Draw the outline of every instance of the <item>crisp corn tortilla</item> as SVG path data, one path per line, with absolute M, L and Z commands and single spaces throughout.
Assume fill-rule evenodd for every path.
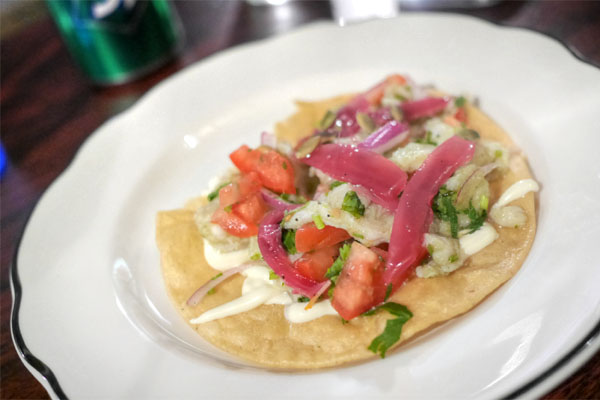
M 325 316 L 309 322 L 297 324 L 290 323 L 284 318 L 282 305 L 263 305 L 250 311 L 199 325 L 189 324 L 202 337 L 217 347 L 252 364 L 270 368 L 300 370 L 330 367 L 377 357 L 366 348 L 376 336 L 383 332 L 387 318 L 393 318 L 386 312 L 379 312 L 372 316 L 358 317 L 344 324 L 339 316 Z M 432 327 L 469 311 L 510 278 L 516 274 L 528 254 L 535 235 L 536 225 L 535 199 L 532 192 L 511 204 L 521 206 L 527 215 L 527 224 L 516 229 L 494 226 L 500 237 L 490 245 L 467 260 L 462 267 L 447 276 L 424 279 L 412 278 L 389 299 L 407 306 L 414 316 L 405 325 L 396 347 Z M 198 306 L 190 307 L 184 303 L 195 290 L 219 272 L 208 265 L 203 255 L 203 242 L 194 221 L 194 211 L 205 199 L 193 199 L 182 209 L 158 212 L 156 238 L 161 255 L 162 271 L 167 291 L 183 318 L 187 321 L 214 307 L 239 297 L 244 277 L 237 275 L 218 286 L 214 294 L 206 297 Z M 513 151 L 509 170 L 502 179 L 490 183 L 491 194 L 490 205 L 494 203 L 503 191 L 516 181 L 531 177 L 531 173 L 524 158 L 520 154 L 507 134 L 482 112 L 472 106 L 467 106 L 469 126 L 479 132 L 483 138 L 500 142 Z M 276 126 L 277 136 L 293 143 L 311 132 L 326 110 L 345 103 L 349 97 L 341 96 L 336 98 L 314 103 L 297 102 L 298 112 Z

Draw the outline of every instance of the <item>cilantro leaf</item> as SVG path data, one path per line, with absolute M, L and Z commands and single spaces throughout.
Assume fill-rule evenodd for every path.
M 429 144 L 437 146 L 437 142 L 433 141 L 432 138 L 432 132 L 427 130 L 426 135 L 424 138 L 420 138 L 415 140 L 416 143 L 425 144 Z
M 310 300 L 311 299 L 305 296 L 301 296 L 296 300 L 301 303 L 309 302 Z
M 330 190 L 331 190 L 335 188 L 344 184 L 346 182 L 337 181 L 332 182 L 329 186 Z
M 225 182 L 217 187 L 216 189 L 207 195 L 207 199 L 210 201 L 211 201 L 218 197 L 219 191 L 224 187 L 230 184 L 230 182 Z
M 348 257 L 351 248 L 350 244 L 345 243 L 340 249 L 338 258 L 334 262 L 328 269 L 325 275 L 325 277 L 329 278 L 335 285 L 337 279 L 343 268 L 344 264 Z
M 452 190 L 449 190 L 443 185 L 433 199 L 432 206 L 433 211 L 436 216 L 443 221 L 446 221 L 450 223 L 450 231 L 453 238 L 458 238 L 458 213 L 454 204 L 456 201 L 456 192 Z
M 437 217 L 442 220 L 450 223 L 451 233 L 453 238 L 458 238 L 458 213 L 454 205 L 457 194 L 455 191 L 448 190 L 445 186 L 442 186 L 432 202 L 432 209 Z
M 469 203 L 469 207 L 464 213 L 468 216 L 470 220 L 470 225 L 469 223 L 468 229 L 470 229 L 470 233 L 472 233 L 479 229 L 484 223 L 487 216 L 487 211 L 483 208 L 480 213 L 475 209 L 471 203 Z
M 356 192 L 352 191 L 348 191 L 345 196 L 342 205 L 341 209 L 350 213 L 355 217 L 358 218 L 364 215 L 365 211 L 365 207 L 360 200 Z
M 392 284 L 391 283 L 387 286 L 385 295 L 384 300 L 384 302 L 387 301 L 390 296 L 392 292 L 393 288 Z
M 406 306 L 392 302 L 387 302 L 376 308 L 388 311 L 397 318 L 387 320 L 384 332 L 375 338 L 367 348 L 374 353 L 379 353 L 380 357 L 384 358 L 387 350 L 397 342 L 400 338 L 402 329 L 405 323 L 412 318 L 413 315 Z
M 296 231 L 294 230 L 283 230 L 283 244 L 286 250 L 289 254 L 296 254 L 297 252 L 295 244 L 295 235 Z
M 464 107 L 466 103 L 466 99 L 462 96 L 460 96 L 456 98 L 454 102 L 456 107 Z

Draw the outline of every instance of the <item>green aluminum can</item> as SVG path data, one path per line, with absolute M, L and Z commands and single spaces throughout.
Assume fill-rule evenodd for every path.
M 157 68 L 168 61 L 178 50 L 182 41 L 182 30 L 180 20 L 168 0 L 47 0 L 48 7 L 73 57 L 94 83 L 107 85 L 123 83 L 132 80 Z

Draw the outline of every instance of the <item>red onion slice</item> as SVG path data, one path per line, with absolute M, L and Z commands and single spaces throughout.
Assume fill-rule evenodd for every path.
M 404 102 L 400 106 L 403 112 L 405 119 L 410 122 L 423 117 L 430 117 L 444 110 L 449 102 L 449 98 L 431 97 L 423 98 L 425 99 Z
M 473 142 L 454 136 L 441 144 L 430 154 L 409 181 L 401 197 L 395 213 L 388 253 L 387 267 L 384 273 L 384 283 L 386 287 L 393 283 L 393 290 L 398 289 L 413 269 L 425 255 L 427 251 L 423 246 L 424 234 L 428 231 L 433 218 L 431 202 L 441 187 L 459 167 L 469 162 L 473 157 L 475 146 Z
M 301 161 L 320 170 L 335 179 L 355 185 L 359 185 L 369 192 L 368 196 L 374 202 L 390 210 L 395 210 L 398 203 L 398 196 L 405 187 L 407 177 L 406 173 L 392 162 L 381 155 L 374 152 L 358 148 L 354 146 L 347 146 L 336 144 L 325 144 L 319 146 L 310 154 Z
M 370 135 L 362 142 L 357 146 L 360 148 L 373 151 L 381 154 L 388 150 L 397 146 L 407 138 L 409 134 L 409 126 L 405 123 L 394 121 L 389 121 Z
M 187 305 L 194 306 L 198 304 L 205 296 L 209 291 L 218 285 L 225 280 L 234 275 L 243 271 L 252 265 L 251 263 L 246 263 L 237 267 L 231 268 L 221 272 L 221 275 L 216 278 L 210 280 L 203 285 L 193 293 L 191 297 L 187 301 Z
M 282 244 L 282 230 L 280 223 L 284 216 L 283 211 L 277 210 L 272 210 L 264 217 L 259 226 L 258 239 L 258 245 L 264 260 L 281 279 L 295 292 L 312 298 L 317 293 L 318 293 L 327 282 L 318 282 L 308 278 L 298 273 L 294 268 Z
M 335 119 L 332 124 L 328 127 L 327 132 L 338 134 L 339 137 L 344 137 L 351 136 L 359 132 L 360 127 L 356 119 L 356 112 L 363 112 L 367 111 L 369 107 L 369 103 L 363 95 L 357 95 L 345 106 L 338 111 Z
M 277 210 L 282 211 L 289 211 L 297 208 L 301 206 L 301 204 L 296 204 L 287 202 L 282 199 L 274 193 L 265 188 L 261 188 L 261 194 L 263 199 L 268 205 Z
M 318 301 L 319 297 L 329 288 L 331 284 L 331 280 L 328 280 L 323 283 L 325 283 L 319 290 L 310 300 L 305 307 L 304 310 L 308 310 L 312 308 L 314 304 Z

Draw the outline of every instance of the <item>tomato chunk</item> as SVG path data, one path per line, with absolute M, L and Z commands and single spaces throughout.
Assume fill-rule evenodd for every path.
M 333 294 L 332 305 L 343 319 L 349 320 L 367 311 L 384 300 L 385 294 L 385 288 L 383 285 L 382 274 L 385 264 L 378 254 L 357 242 L 353 242 L 348 257 L 336 284 Z
M 326 281 L 327 279 L 325 275 L 328 269 L 338 257 L 339 251 L 339 246 L 331 246 L 308 252 L 303 254 L 299 259 L 294 262 L 294 268 L 301 274 L 306 277 L 314 280 L 320 282 Z
M 258 193 L 262 187 L 260 180 L 256 172 L 250 172 L 242 175 L 238 182 L 239 192 L 242 197 L 248 196 L 254 193 Z
M 259 192 L 250 195 L 245 199 L 237 203 L 232 206 L 232 212 L 235 214 L 247 223 L 257 225 L 268 210 L 268 208 Z
M 385 88 L 391 84 L 395 84 L 402 85 L 406 83 L 406 80 L 404 76 L 398 74 L 394 74 L 385 78 L 385 80 L 381 82 L 364 93 L 365 97 L 370 104 L 379 104 L 384 95 Z
M 297 251 L 302 253 L 331 246 L 348 239 L 351 237 L 344 229 L 342 229 L 327 225 L 322 229 L 318 229 L 315 224 L 312 222 L 302 226 L 296 231 L 295 238 Z
M 454 118 L 460 122 L 465 123 L 467 123 L 467 115 L 466 111 L 464 107 L 460 107 L 456 112 L 454 115 Z
M 230 154 L 230 158 L 236 167 L 244 173 L 255 172 L 261 184 L 265 187 L 275 192 L 293 194 L 297 193 L 294 185 L 295 175 L 293 166 L 290 160 L 275 150 L 264 146 L 254 150 L 243 144 L 242 146 Z
M 239 237 L 250 237 L 258 234 L 258 229 L 257 225 L 269 209 L 265 203 L 260 193 L 261 186 L 255 171 L 241 176 L 237 182 L 233 182 L 220 189 L 219 194 L 219 207 L 212 216 L 211 222 L 217 224 L 229 234 Z
M 217 224 L 228 233 L 235 236 L 244 238 L 254 236 L 258 234 L 258 228 L 256 224 L 250 224 L 246 222 L 241 218 L 232 212 L 228 212 L 220 208 L 215 211 L 210 221 Z

